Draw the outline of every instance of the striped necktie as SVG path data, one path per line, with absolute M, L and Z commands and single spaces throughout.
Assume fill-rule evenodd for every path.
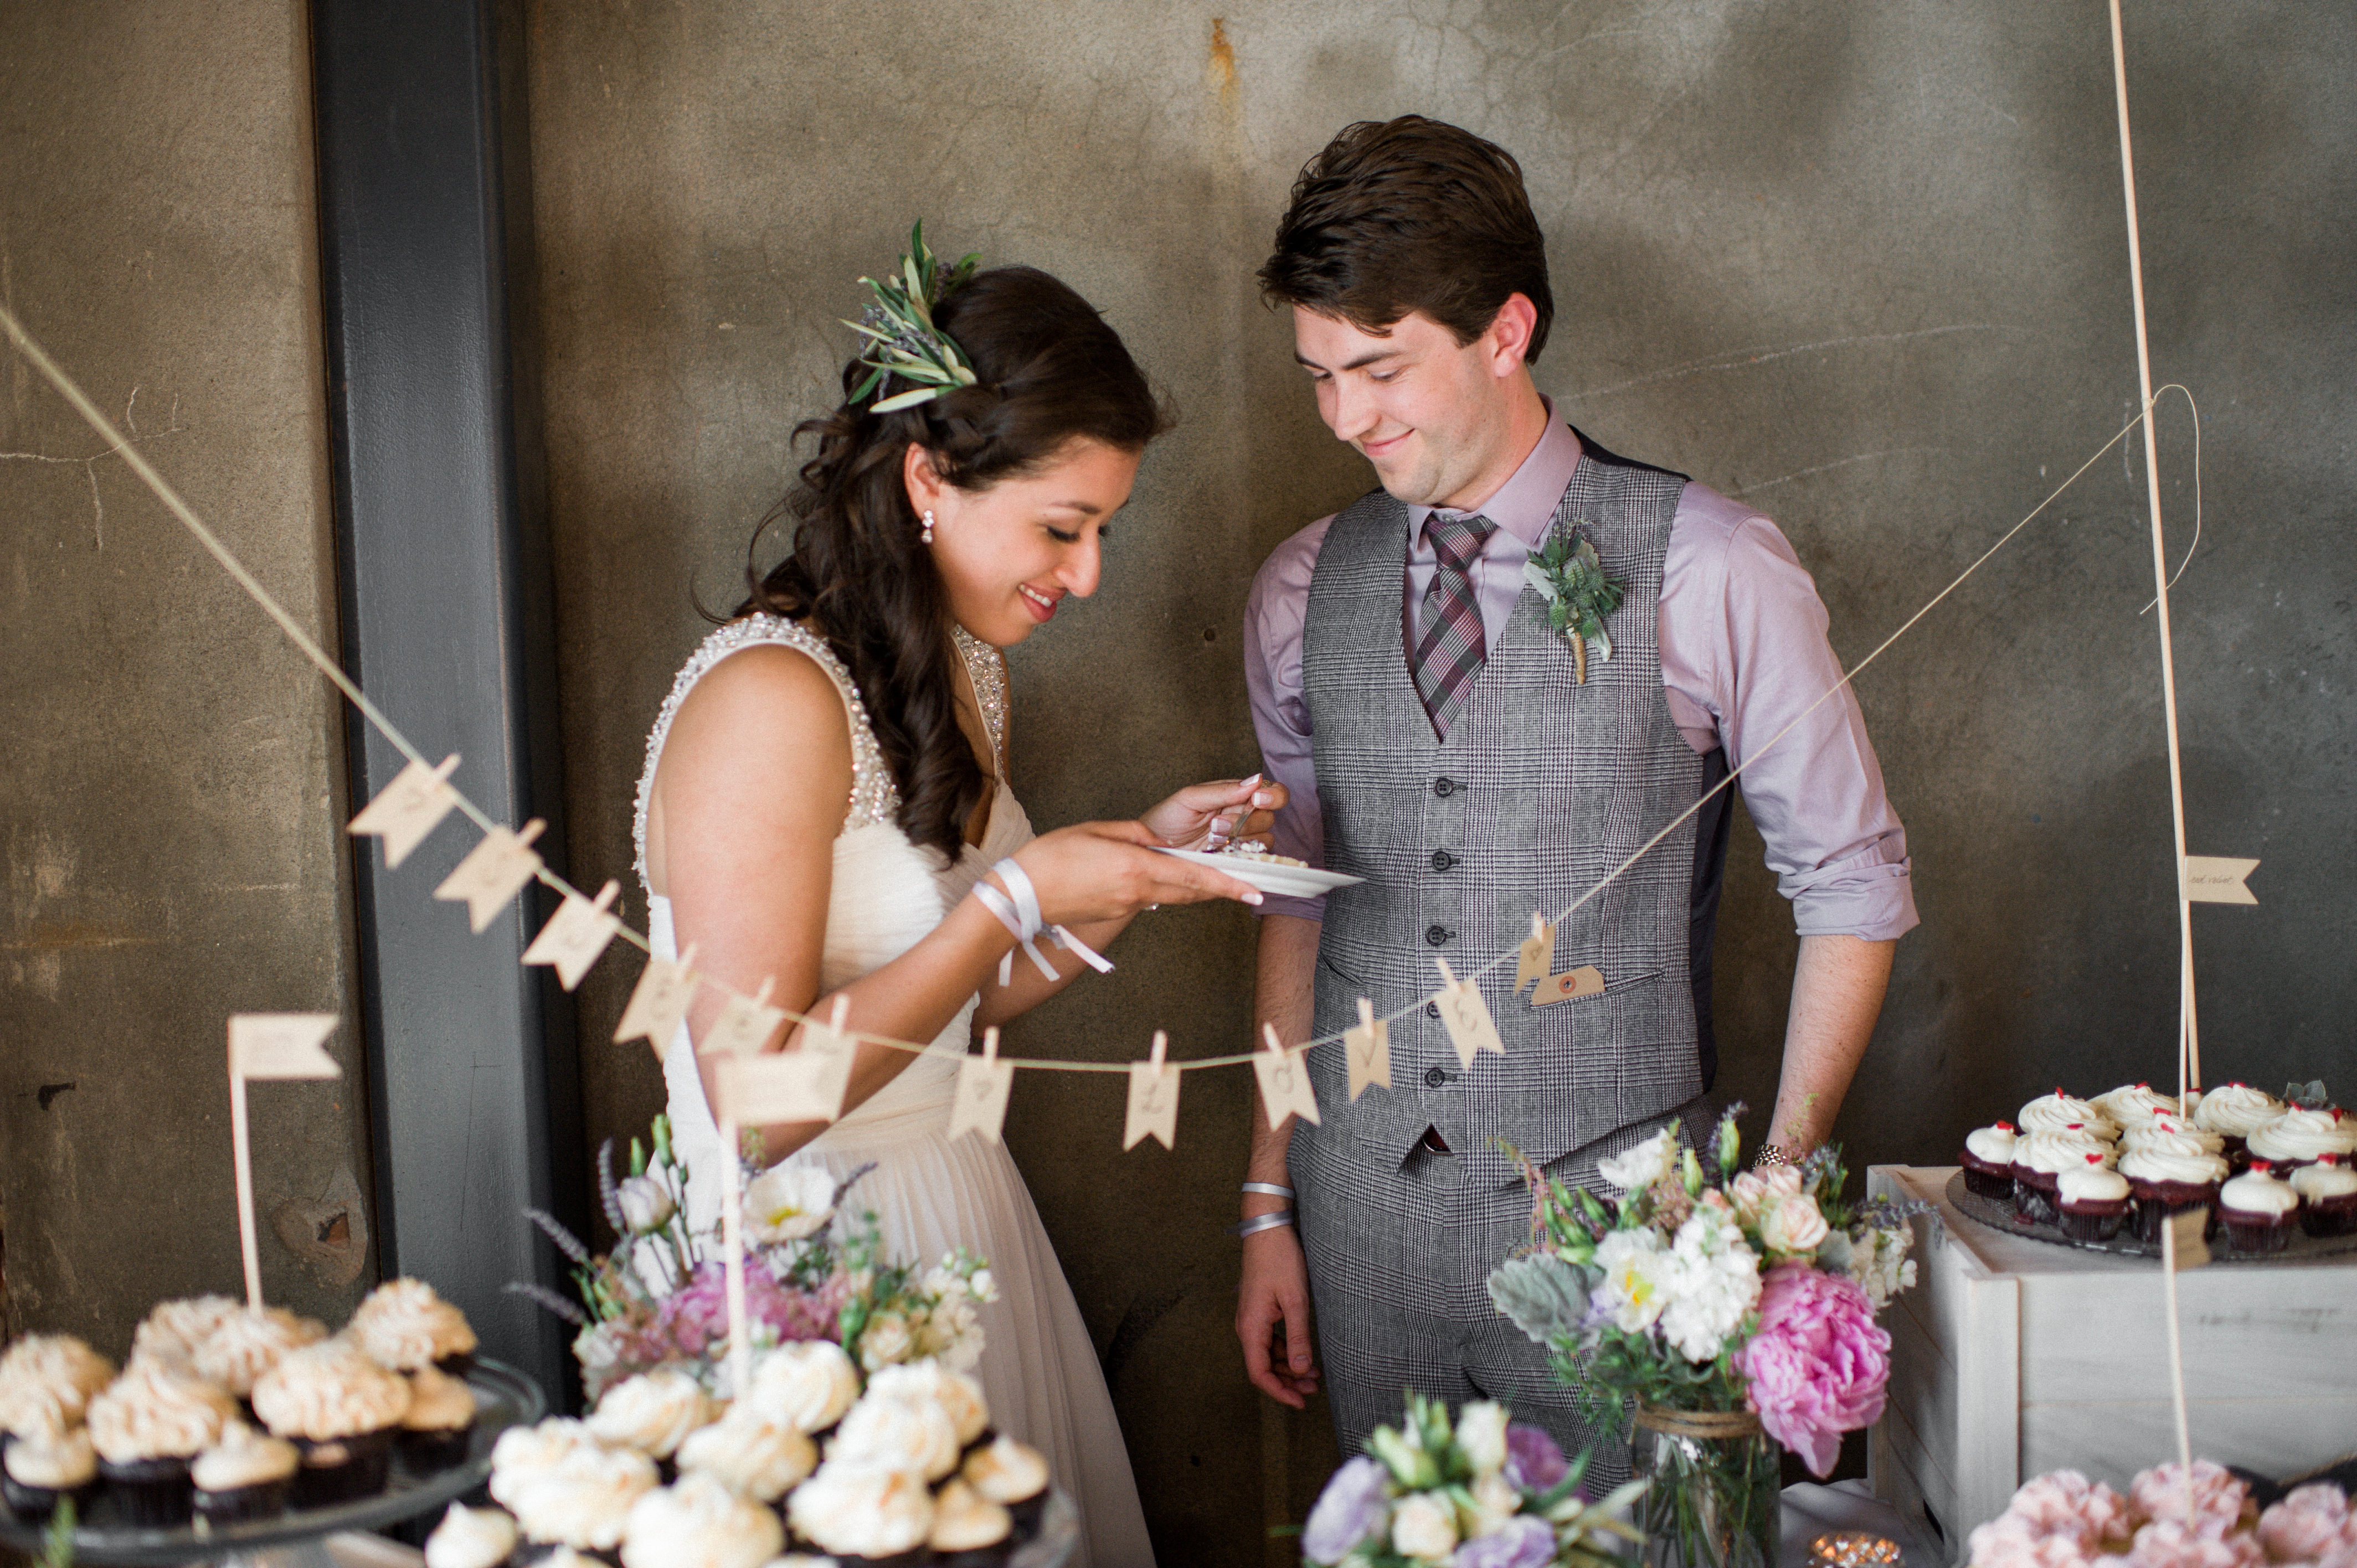
M 1435 552 L 1437 567 L 1421 605 L 1412 660 L 1413 676 L 1437 734 L 1444 740 L 1486 657 L 1485 629 L 1469 571 L 1497 525 L 1484 517 L 1435 511 L 1427 517 L 1424 531 Z

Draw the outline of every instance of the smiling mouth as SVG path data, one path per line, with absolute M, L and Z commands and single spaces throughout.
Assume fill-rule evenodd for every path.
M 1031 612 L 1042 624 L 1050 619 L 1057 614 L 1058 600 L 1041 594 L 1027 585 L 1018 585 L 1018 590 Z
M 1361 441 L 1360 447 L 1361 452 L 1371 459 L 1394 452 L 1412 432 L 1403 431 L 1397 435 L 1379 441 Z

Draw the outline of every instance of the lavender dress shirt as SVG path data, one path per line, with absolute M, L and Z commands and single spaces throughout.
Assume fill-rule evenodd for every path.
M 1789 543 L 1770 519 L 1695 482 L 1686 485 L 1668 538 L 1659 612 L 1660 659 L 1671 716 L 1698 755 L 1724 748 L 1728 768 L 1749 767 L 1737 782 L 1801 935 L 1847 934 L 1868 940 L 1895 939 L 1917 924 L 1903 826 L 1889 804 L 1859 707 L 1846 687 L 1754 761 L 1751 757 L 1842 677 L 1826 637 L 1828 616 Z M 1266 772 L 1292 792 L 1272 834 L 1274 851 L 1323 865 L 1322 814 L 1312 760 L 1313 734 L 1302 687 L 1302 639 L 1309 584 L 1331 515 L 1285 540 L 1258 571 L 1245 610 L 1245 667 L 1253 716 Z M 1543 540 L 1581 455 L 1579 438 L 1551 410 L 1547 430 L 1512 477 L 1475 510 L 1496 524 L 1471 572 L 1492 653 L 1523 587 L 1523 564 Z M 1437 565 L 1423 526 L 1433 509 L 1412 506 L 1405 605 L 1419 607 Z M 1268 897 L 1258 911 L 1319 919 L 1323 900 Z

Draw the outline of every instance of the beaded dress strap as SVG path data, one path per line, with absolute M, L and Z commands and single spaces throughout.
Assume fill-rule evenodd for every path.
M 1007 672 L 1002 651 L 972 636 L 962 626 L 952 623 L 952 638 L 972 682 L 996 765 L 996 771 L 1002 781 L 1006 776 Z
M 646 876 L 646 832 L 651 792 L 663 746 L 678 712 L 695 682 L 724 659 L 746 648 L 763 645 L 788 646 L 808 656 L 826 672 L 845 702 L 853 749 L 854 775 L 843 832 L 896 821 L 900 803 L 899 792 L 875 738 L 858 690 L 824 639 L 798 623 L 777 617 L 758 614 L 717 628 L 704 640 L 679 672 L 650 733 L 636 801 L 633 830 L 637 868 L 643 886 Z

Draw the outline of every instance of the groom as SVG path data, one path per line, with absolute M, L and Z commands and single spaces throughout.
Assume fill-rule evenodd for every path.
M 1710 1114 L 1709 968 L 1729 819 L 1723 791 L 1559 928 L 1553 970 L 1598 969 L 1603 990 L 1539 1007 L 1512 992 L 1511 961 L 1480 983 L 1508 1053 L 1462 1069 L 1430 1004 L 1441 958 L 1464 975 L 1528 936 L 1533 911 L 1562 911 L 1755 753 L 1740 786 L 1803 935 L 1767 1161 L 1795 1157 L 1824 1137 L 1874 1028 L 1898 936 L 1915 924 L 1903 832 L 1848 691 L 1802 715 L 1841 676 L 1812 581 L 1769 520 L 1679 475 L 1611 455 L 1557 419 L 1530 377 L 1554 316 L 1543 240 L 1512 156 L 1459 128 L 1409 116 L 1348 127 L 1301 173 L 1261 279 L 1266 298 L 1292 308 L 1297 352 L 1327 424 L 1367 457 L 1382 488 L 1285 541 L 1258 573 L 1247 608 L 1246 671 L 1265 764 L 1292 791 L 1273 847 L 1365 881 L 1315 901 L 1270 898 L 1260 912 L 1257 1015 L 1288 1041 L 1340 1033 L 1367 997 L 1378 1015 L 1415 1009 L 1391 1027 L 1391 1085 L 1351 1101 L 1340 1051 L 1310 1056 L 1322 1124 L 1254 1125 L 1244 1217 L 1295 1213 L 1246 1230 L 1237 1327 L 1253 1382 L 1296 1408 L 1325 1375 L 1344 1453 L 1400 1412 L 1404 1386 L 1448 1400 L 1501 1399 L 1572 1445 L 1589 1441 L 1536 1348 L 1491 1305 L 1485 1277 L 1526 1235 L 1531 1203 L 1501 1141 L 1568 1180 L 1597 1187 L 1596 1165 L 1678 1117 L 1699 1137 Z M 1525 559 L 1566 534 L 1591 542 L 1623 596 L 1585 671 L 1523 575 Z

